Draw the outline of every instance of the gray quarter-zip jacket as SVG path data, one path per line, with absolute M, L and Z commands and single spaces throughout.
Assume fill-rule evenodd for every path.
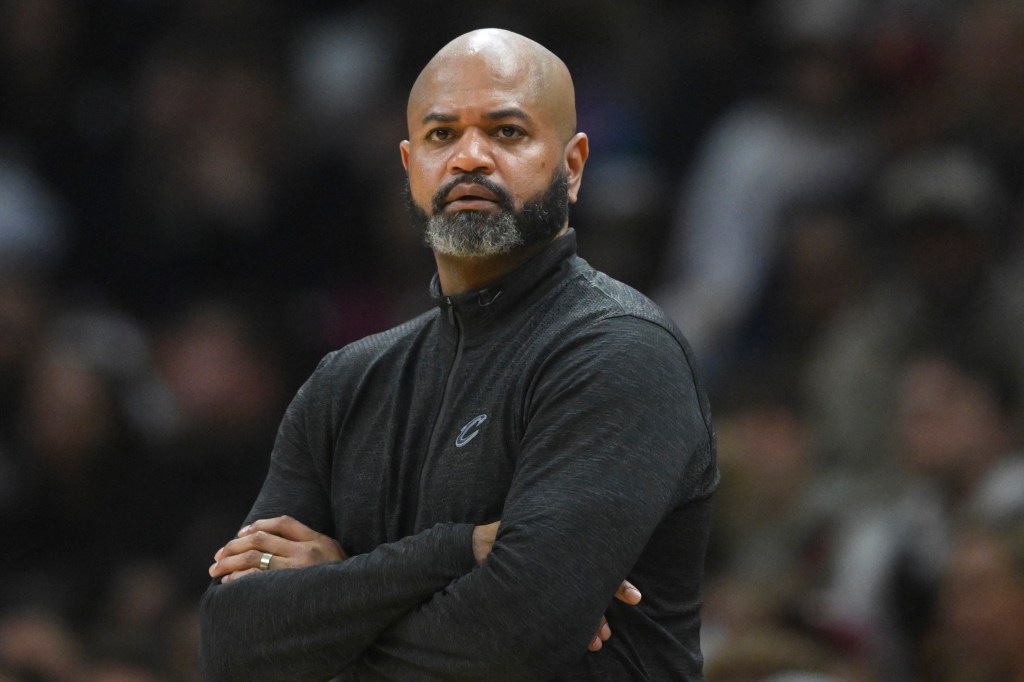
M 202 663 L 206 679 L 268 682 L 310 680 L 662 680 L 676 682 L 702 679 L 699 640 L 700 587 L 709 528 L 709 499 L 718 482 L 713 427 L 688 346 L 671 321 L 644 296 L 588 266 L 577 254 L 572 230 L 492 287 L 456 297 L 443 297 L 434 279 L 437 308 L 391 330 L 365 338 L 327 356 L 295 397 L 281 424 L 265 484 L 245 522 L 286 514 L 339 540 L 350 559 L 293 570 L 272 570 L 208 589 L 201 603 Z M 483 567 L 475 565 L 471 540 L 474 525 L 501 520 L 499 535 Z M 612 600 L 616 587 L 627 576 L 644 595 L 637 607 Z M 614 633 L 599 652 L 586 651 L 604 613 Z

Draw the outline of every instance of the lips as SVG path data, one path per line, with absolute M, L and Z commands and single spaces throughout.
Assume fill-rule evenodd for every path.
M 504 189 L 483 175 L 473 173 L 454 179 L 437 190 L 433 198 L 432 205 L 434 213 L 466 211 L 482 211 L 491 212 L 505 208 L 511 210 L 511 199 Z
M 497 203 L 501 200 L 495 193 L 483 186 L 474 184 L 459 184 L 445 197 L 445 204 L 449 206 L 453 205 L 458 206 L 473 204 L 481 202 L 493 203 Z

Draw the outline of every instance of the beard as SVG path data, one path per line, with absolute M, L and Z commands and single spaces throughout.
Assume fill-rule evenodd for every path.
M 423 232 L 425 244 L 437 253 L 454 256 L 473 257 L 500 255 L 548 241 L 561 230 L 568 218 L 567 176 L 564 170 L 557 170 L 546 190 L 524 203 L 522 209 L 516 210 L 511 197 L 507 191 L 483 175 L 474 173 L 460 176 L 439 189 L 433 197 L 432 214 L 428 214 L 413 201 L 407 177 L 404 190 L 404 198 L 411 219 L 415 227 Z M 496 195 L 500 210 L 494 213 L 474 210 L 466 210 L 448 214 L 443 212 L 445 197 L 458 185 L 463 183 L 476 184 L 486 188 Z

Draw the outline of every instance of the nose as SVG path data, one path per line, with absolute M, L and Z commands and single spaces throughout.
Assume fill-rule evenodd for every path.
M 468 128 L 463 133 L 455 146 L 448 164 L 448 169 L 450 173 L 455 175 L 471 173 L 490 174 L 494 168 L 488 136 L 476 128 Z

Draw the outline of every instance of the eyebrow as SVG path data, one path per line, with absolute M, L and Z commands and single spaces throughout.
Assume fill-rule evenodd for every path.
M 510 107 L 485 114 L 485 117 L 492 120 L 498 120 L 508 118 L 513 118 L 528 121 L 530 118 L 526 112 L 521 109 L 514 107 Z
M 458 117 L 452 114 L 445 114 L 434 112 L 426 114 L 422 120 L 423 125 L 430 122 L 435 122 L 448 123 L 457 121 Z
M 486 113 L 485 112 L 484 117 L 491 120 L 498 120 L 510 118 L 519 119 L 525 121 L 529 121 L 530 117 L 526 112 L 519 108 L 515 107 L 510 107 Z M 454 114 L 449 114 L 437 112 L 429 112 L 422 120 L 423 125 L 431 122 L 450 123 L 458 121 L 458 116 Z

